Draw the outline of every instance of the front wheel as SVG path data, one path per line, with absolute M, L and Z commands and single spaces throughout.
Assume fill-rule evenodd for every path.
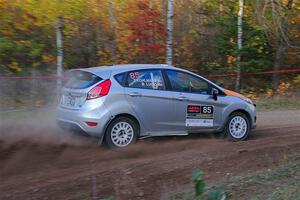
M 250 122 L 247 116 L 243 113 L 239 112 L 234 112 L 236 113 L 231 114 L 228 119 L 226 125 L 225 129 L 225 133 L 231 140 L 236 141 L 242 141 L 247 139 L 250 133 Z
M 124 117 L 118 117 L 111 122 L 106 131 L 105 137 L 105 141 L 108 146 L 112 148 L 123 148 L 135 142 L 138 134 L 138 127 L 136 123 L 132 120 L 130 118 Z

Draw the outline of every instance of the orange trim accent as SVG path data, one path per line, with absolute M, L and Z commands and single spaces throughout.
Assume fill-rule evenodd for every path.
M 224 89 L 225 94 L 229 96 L 237 97 L 241 98 L 245 98 L 246 97 L 240 94 L 230 90 Z

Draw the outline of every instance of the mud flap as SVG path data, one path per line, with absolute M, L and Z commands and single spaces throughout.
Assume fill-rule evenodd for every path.
M 99 137 L 97 137 L 97 145 L 101 146 L 103 143 L 104 135 L 106 134 L 103 134 Z

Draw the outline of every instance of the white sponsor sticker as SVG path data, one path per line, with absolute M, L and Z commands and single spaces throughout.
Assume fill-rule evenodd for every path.
M 194 127 L 198 126 L 205 127 L 213 127 L 213 119 L 186 119 L 186 126 L 194 126 Z
M 189 105 L 187 106 L 186 121 L 186 126 L 191 127 L 213 127 L 214 111 L 214 107 L 211 105 Z

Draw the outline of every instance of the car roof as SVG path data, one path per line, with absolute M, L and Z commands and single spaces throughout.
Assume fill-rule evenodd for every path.
M 106 71 L 109 71 L 113 73 L 113 74 L 118 73 L 134 70 L 148 69 L 157 68 L 172 69 L 176 68 L 174 66 L 170 66 L 166 64 L 117 64 L 119 65 L 104 66 L 100 66 L 88 68 L 75 69 L 89 72 L 96 74 L 102 73 Z
M 104 79 L 108 78 L 112 75 L 134 70 L 149 69 L 156 69 L 154 68 L 163 69 L 175 69 L 181 71 L 190 73 L 200 77 L 216 87 L 222 90 L 224 89 L 207 79 L 199 75 L 184 69 L 165 64 L 118 64 L 116 65 L 104 66 L 100 66 L 88 68 L 84 68 L 74 69 L 75 70 L 79 70 L 89 72 L 98 75 Z

